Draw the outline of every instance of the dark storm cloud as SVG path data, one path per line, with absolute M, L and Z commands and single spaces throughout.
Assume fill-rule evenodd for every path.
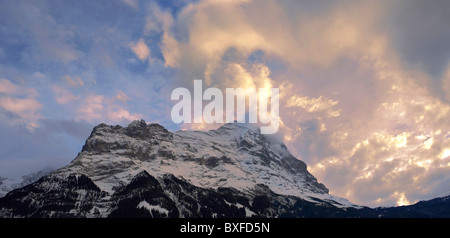
M 432 80 L 428 81 L 426 86 L 431 88 L 432 92 L 444 99 L 447 92 L 442 91 L 442 78 L 450 62 L 450 27 L 448 27 L 450 20 L 450 1 L 442 0 L 432 0 L 428 1 L 416 0 L 404 0 L 402 1 L 392 1 L 392 5 L 390 10 L 390 16 L 387 23 L 392 35 L 395 45 L 405 63 L 408 63 L 409 67 L 421 69 L 429 74 Z

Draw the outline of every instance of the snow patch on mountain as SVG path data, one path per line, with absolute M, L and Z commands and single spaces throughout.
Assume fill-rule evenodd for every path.
M 166 214 L 164 215 L 168 216 L 169 212 L 168 210 L 164 208 L 159 205 L 150 205 L 146 200 L 142 201 L 138 204 L 137 208 L 144 208 L 152 214 L 153 211 L 155 211 L 161 214 Z

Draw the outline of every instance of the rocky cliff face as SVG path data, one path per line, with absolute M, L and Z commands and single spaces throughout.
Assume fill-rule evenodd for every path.
M 291 155 L 283 143 L 276 140 L 260 134 L 258 130 L 239 124 L 227 124 L 216 130 L 205 132 L 197 131 L 193 132 L 181 131 L 172 133 L 156 123 L 148 125 L 143 121 L 135 121 L 125 128 L 101 124 L 95 128 L 84 146 L 82 151 L 71 164 L 58 172 L 63 173 L 82 173 L 92 179 L 101 189 L 110 193 L 114 192 L 114 187 L 123 184 L 128 184 L 136 174 L 144 170 L 154 176 L 159 177 L 168 174 L 183 178 L 194 185 L 205 188 L 232 187 L 242 190 L 251 189 L 257 184 L 265 184 L 275 191 L 283 194 L 303 196 L 309 194 L 328 194 L 328 189 L 317 181 L 307 170 L 305 164 Z

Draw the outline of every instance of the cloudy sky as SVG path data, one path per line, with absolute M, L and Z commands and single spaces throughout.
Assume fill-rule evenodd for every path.
M 357 204 L 372 206 L 404 205 L 450 193 L 450 63 L 450 2 L 445 0 L 346 1 L 287 1 L 246 0 L 164 1 L 117 0 L 79 1 L 41 1 L 0 1 L 0 177 L 17 177 L 49 166 L 56 168 L 66 165 L 77 155 L 93 126 L 101 122 L 126 125 L 133 120 L 142 118 L 148 122 L 157 122 L 173 131 L 180 129 L 211 129 L 218 125 L 176 125 L 171 121 L 170 112 L 175 102 L 170 100 L 171 91 L 177 87 L 193 88 L 193 79 L 203 79 L 205 87 L 275 87 L 280 89 L 280 136 L 294 155 L 306 162 L 310 171 L 336 195 L 344 197 Z

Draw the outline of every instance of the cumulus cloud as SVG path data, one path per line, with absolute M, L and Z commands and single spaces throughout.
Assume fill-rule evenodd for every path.
M 323 96 L 319 96 L 318 98 L 312 98 L 305 96 L 301 96 L 295 95 L 290 97 L 287 101 L 286 107 L 288 108 L 293 107 L 299 107 L 309 112 L 318 112 L 322 111 L 327 110 L 327 115 L 330 117 L 335 117 L 339 116 L 339 111 L 341 110 L 331 110 L 331 108 L 338 104 L 338 101 L 334 101 L 330 99 L 323 98 Z
M 0 109 L 2 109 L 1 113 L 3 117 L 10 117 L 10 121 L 14 124 L 25 124 L 28 129 L 32 130 L 38 126 L 38 121 L 41 117 L 40 110 L 42 109 L 42 105 L 36 98 L 37 94 L 36 90 L 18 85 L 14 84 L 10 81 L 6 79 L 0 79 Z
M 416 72 L 412 72 L 402 67 L 391 58 L 384 58 L 388 63 L 381 67 L 375 65 L 377 79 L 391 83 L 389 90 L 377 92 L 383 96 L 372 108 L 369 118 L 356 114 L 348 118 L 345 112 L 342 113 L 349 121 L 334 129 L 334 134 L 330 138 L 329 149 L 337 151 L 332 155 L 325 156 L 310 165 L 314 174 L 328 182 L 329 186 L 334 187 L 334 192 L 358 202 L 373 206 L 388 205 L 403 205 L 442 195 L 450 189 L 447 184 L 450 178 L 447 174 L 449 163 L 440 156 L 450 146 L 450 142 L 446 136 L 450 129 L 444 118 L 448 117 L 450 112 L 450 106 L 442 101 L 416 82 L 424 79 L 424 75 Z
M 117 97 L 109 98 L 102 95 L 98 95 L 92 94 L 84 98 L 78 110 L 77 120 L 85 120 L 91 122 L 97 122 L 116 123 L 126 121 L 131 121 L 141 119 L 143 115 L 135 113 L 131 113 L 127 110 L 121 105 L 115 102 Z M 126 97 L 125 93 L 119 94 L 122 98 Z
M 130 44 L 130 47 L 137 57 L 143 62 L 150 57 L 150 50 L 143 39 L 140 39 L 138 42 Z
M 280 133 L 288 147 L 301 159 L 307 163 L 314 174 L 331 189 L 332 193 L 345 197 L 356 203 L 373 206 L 404 204 L 437 196 L 449 190 L 446 172 L 449 166 L 446 158 L 442 159 L 450 144 L 447 134 L 450 129 L 444 119 L 448 116 L 449 105 L 421 85 L 433 79 L 425 71 L 408 67 L 395 43 L 396 37 L 389 28 L 390 14 L 400 9 L 390 9 L 392 3 L 367 1 L 353 2 L 338 1 L 334 4 L 264 1 L 200 1 L 183 9 L 165 30 L 161 50 L 167 66 L 178 68 L 186 80 L 185 84 L 196 78 L 204 78 L 207 85 L 226 87 L 255 87 L 260 82 L 251 71 L 256 65 L 264 65 L 272 77 L 263 76 L 271 87 L 280 87 L 281 123 Z M 445 89 L 447 84 L 442 80 Z
M 4 93 L 13 94 L 17 93 L 19 89 L 18 90 L 18 86 L 17 86 L 9 81 L 10 80 L 4 79 L 0 79 L 0 93 Z
M 79 111 L 79 119 L 83 119 L 87 121 L 98 120 L 102 118 L 103 117 L 104 103 L 104 97 L 101 95 L 90 95 L 84 98 L 84 102 L 78 111 Z
M 180 65 L 189 74 L 202 73 L 206 81 L 210 80 L 210 72 L 216 70 L 227 51 L 232 49 L 245 58 L 255 51 L 260 50 L 266 54 L 288 63 L 295 67 L 305 67 L 305 63 L 313 63 L 321 65 L 331 64 L 340 54 L 351 52 L 352 48 L 373 47 L 378 38 L 368 41 L 369 35 L 364 33 L 372 28 L 375 13 L 379 13 L 373 3 L 357 3 L 358 7 L 348 8 L 343 6 L 326 14 L 315 16 L 296 14 L 291 14 L 286 8 L 302 8 L 301 4 L 291 2 L 284 8 L 275 1 L 231 1 L 227 2 L 213 1 L 202 1 L 197 4 L 192 4 L 185 8 L 174 23 L 173 29 L 184 22 L 189 22 L 189 32 L 183 37 L 190 40 L 176 41 L 171 31 L 167 31 L 168 37 L 163 39 L 163 47 L 162 51 L 167 65 L 172 66 Z M 354 18 L 361 19 L 355 22 Z M 370 42 L 369 46 L 363 43 Z
M 450 102 L 450 63 L 445 72 L 445 73 L 442 78 L 442 89 L 445 93 L 446 100 Z

